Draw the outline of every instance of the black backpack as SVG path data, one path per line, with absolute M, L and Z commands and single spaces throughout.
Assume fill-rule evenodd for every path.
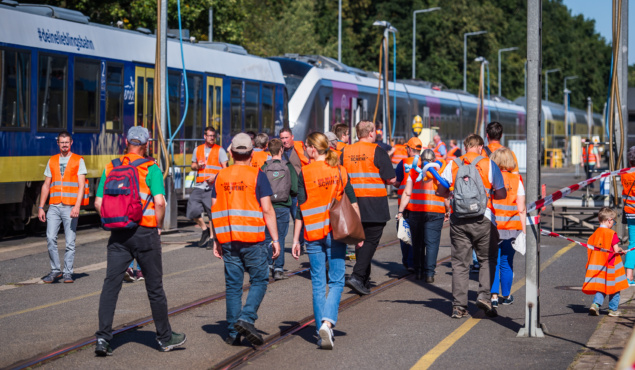
M 272 203 L 278 203 L 285 202 L 290 198 L 291 184 L 291 175 L 286 160 L 276 160 L 270 159 L 265 162 L 266 164 L 264 171 L 270 183 L 273 193 L 271 199 Z

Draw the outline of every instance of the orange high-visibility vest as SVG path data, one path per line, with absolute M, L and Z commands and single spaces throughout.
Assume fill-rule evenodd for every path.
M 411 170 L 409 175 L 413 183 L 413 188 L 410 200 L 407 209 L 417 212 L 445 213 L 445 199 L 434 194 L 437 187 L 434 180 L 425 180 L 425 178 L 418 182 L 416 180 L 420 174 L 416 171 Z M 437 171 L 442 174 L 444 167 Z
M 155 164 L 154 160 L 142 164 L 136 167 L 139 178 L 139 194 L 144 211 L 139 225 L 145 227 L 156 228 L 158 225 L 155 214 L 155 204 L 149 187 L 146 182 L 146 179 L 149 171 L 149 167 Z M 130 153 L 119 158 L 124 163 L 131 163 L 138 159 L 142 159 L 143 157 L 136 154 Z M 113 167 L 112 162 L 109 162 L 106 167 L 105 172 L 107 177 Z
M 336 149 L 340 151 L 341 152 L 348 144 L 344 142 L 340 141 L 339 142 L 338 140 Z
M 407 171 L 406 165 L 411 166 L 414 160 L 414 157 L 409 157 L 403 160 L 403 178 L 399 186 L 398 191 L 398 206 L 400 205 L 401 199 L 403 192 L 405 189 L 408 177 L 410 172 L 409 170 Z M 406 209 L 410 210 L 410 204 L 408 204 Z
M 596 154 L 595 156 L 594 150 L 594 146 L 595 145 L 591 144 L 587 146 L 589 147 L 583 147 L 583 152 L 582 157 L 583 163 L 586 163 L 590 165 L 595 165 L 597 161 Z
M 271 159 L 271 156 L 269 152 L 262 150 L 258 151 L 254 151 L 252 157 L 251 162 L 251 166 L 260 169 L 268 159 Z
M 494 216 L 494 211 L 491 194 L 492 186 L 488 178 L 490 170 L 490 160 L 484 157 L 475 165 L 481 177 L 482 182 L 484 186 L 486 195 L 488 199 L 488 208 L 490 211 L 493 218 Z M 480 155 L 476 153 L 469 152 L 459 158 L 460 161 L 461 159 L 465 165 L 469 164 Z M 454 161 L 450 163 L 452 163 L 452 170 L 453 186 L 456 181 L 456 176 L 458 171 L 458 167 Z
M 340 200 L 344 193 L 344 188 L 347 183 L 347 173 L 345 168 L 331 167 L 323 161 L 315 161 L 308 165 L 303 167 L 302 172 L 307 198 L 306 202 L 300 205 L 301 210 L 304 223 L 304 236 L 306 240 L 311 241 L 321 240 L 327 236 L 331 231 L 329 211 L 330 204 L 334 198 Z
M 387 196 L 386 186 L 380 175 L 379 170 L 374 164 L 374 157 L 377 144 L 360 141 L 347 147 L 343 154 L 343 164 L 347 171 L 351 179 L 351 183 L 357 197 L 383 197 Z
M 490 142 L 487 148 L 489 148 L 490 152 L 492 153 L 502 147 L 505 147 L 499 142 Z M 512 169 L 512 173 L 519 173 L 518 161 L 516 156 L 514 152 L 512 150 L 512 155 L 514 159 L 515 166 L 513 170 Z M 481 155 L 487 158 L 489 158 L 489 157 L 484 147 L 481 153 Z M 522 177 L 521 180 L 522 182 Z
M 621 176 L 621 181 L 623 188 L 622 196 L 624 201 L 624 207 L 625 213 L 631 215 L 635 214 L 635 173 L 627 173 L 622 175 Z M 628 216 L 627 216 L 627 218 L 633 218 Z
M 222 166 L 219 160 L 220 146 L 215 143 L 210 150 L 206 162 L 205 168 L 198 168 L 197 173 L 196 182 L 199 183 L 203 182 L 207 178 L 219 172 Z M 202 144 L 197 147 L 195 153 L 195 157 L 197 162 L 205 160 L 205 148 L 206 144 Z
M 522 230 L 522 225 L 517 206 L 517 197 L 520 178 L 520 175 L 511 173 L 507 171 L 502 171 L 502 173 L 507 193 L 507 197 L 505 199 L 497 200 L 492 200 L 498 229 L 503 230 Z
M 443 157 L 438 149 L 442 146 L 446 148 L 446 155 L 447 153 L 447 147 L 443 141 L 440 141 L 435 147 L 433 150 L 435 154 L 436 159 L 443 159 Z
M 394 146 L 394 150 L 395 149 L 391 158 L 391 160 L 393 164 L 397 164 L 403 160 L 407 159 L 408 157 L 406 146 L 401 144 L 397 144 Z
M 629 287 L 625 274 L 621 256 L 612 252 L 612 241 L 616 231 L 603 227 L 599 227 L 591 236 L 588 240 L 588 244 L 608 251 L 587 250 L 588 256 L 585 279 L 582 290 L 585 294 L 595 294 L 597 291 L 605 294 L 614 294 Z
M 451 161 L 457 158 L 456 154 L 457 152 L 460 148 L 457 146 L 453 148 L 452 148 L 447 152 L 446 159 L 447 161 Z
M 303 142 L 301 141 L 294 141 L 293 145 L 296 152 L 302 164 L 302 166 L 309 164 L 310 160 L 307 156 L 306 154 L 306 150 Z
M 233 165 L 220 171 L 215 179 L 216 201 L 212 208 L 212 220 L 217 239 L 221 244 L 232 242 L 257 243 L 265 240 L 265 221 L 261 206 L 256 196 L 256 188 L 259 169 L 244 165 Z
M 52 175 L 51 182 L 49 204 L 60 204 L 74 206 L 77 200 L 77 194 L 79 190 L 78 173 L 80 162 L 83 157 L 72 152 L 64 172 L 64 176 L 62 179 L 60 168 L 60 154 L 51 157 L 49 161 L 49 169 Z M 88 180 L 85 180 L 84 193 L 81 205 L 88 205 L 89 197 Z

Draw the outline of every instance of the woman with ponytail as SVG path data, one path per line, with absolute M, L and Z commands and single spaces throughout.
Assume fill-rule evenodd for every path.
M 295 221 L 292 255 L 298 260 L 300 253 L 300 234 L 304 224 L 304 237 L 306 241 L 306 251 L 309 257 L 313 294 L 313 307 L 317 332 L 319 337 L 318 346 L 323 349 L 332 349 L 334 344 L 333 332 L 332 328 L 336 325 L 340 300 L 344 285 L 346 245 L 333 239 L 329 216 L 329 206 L 333 199 L 347 196 L 358 214 L 359 210 L 354 192 L 347 171 L 339 163 L 338 155 L 329 148 L 328 140 L 324 134 L 316 132 L 309 135 L 306 140 L 306 151 L 311 160 L 310 164 L 303 166 L 298 179 L 298 203 L 299 207 Z M 326 296 L 326 262 L 329 266 L 328 277 L 329 292 Z

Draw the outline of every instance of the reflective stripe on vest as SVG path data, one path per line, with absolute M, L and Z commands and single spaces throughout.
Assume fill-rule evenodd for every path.
M 492 200 L 497 227 L 500 230 L 522 230 L 522 225 L 517 206 L 517 197 L 520 178 L 520 175 L 511 173 L 507 171 L 502 171 L 504 181 L 507 194 L 506 199 L 496 200 Z
M 208 155 L 207 160 L 205 158 L 205 148 L 206 144 L 202 144 L 197 147 L 195 151 L 195 157 L 197 162 L 202 161 L 206 162 L 205 169 L 198 168 L 197 173 L 196 182 L 199 183 L 203 182 L 207 178 L 218 173 L 222 168 L 222 166 L 219 160 L 220 146 L 216 144 L 213 145 Z
M 590 165 L 596 164 L 597 159 L 595 154 L 594 151 L 594 145 L 591 144 L 584 148 L 583 149 L 582 159 L 584 163 L 585 163 L 592 164 Z
M 440 153 L 440 149 L 439 149 L 442 145 L 445 149 L 446 147 L 446 155 L 447 153 L 447 147 L 444 142 L 440 141 L 435 147 L 433 150 L 435 154 L 436 160 L 444 158 L 442 157 L 444 156 Z
M 426 181 L 422 180 L 416 183 L 416 179 L 419 175 L 417 171 L 412 171 L 411 169 L 410 177 L 413 184 L 413 188 L 410 201 L 406 208 L 411 211 L 418 212 L 441 213 L 445 213 L 445 199 L 436 195 L 435 194 L 435 186 L 433 180 L 428 180 Z
M 406 172 L 406 165 L 407 165 L 411 166 L 414 160 L 414 157 L 408 157 L 402 161 L 403 169 L 403 178 L 398 189 L 398 207 L 400 204 L 402 195 L 406 185 L 409 174 L 410 171 Z
M 459 147 L 458 146 L 449 150 L 449 151 L 446 156 L 446 160 L 449 161 L 453 160 L 457 158 L 456 153 L 459 149 Z
M 49 169 L 52 175 L 51 180 L 49 204 L 62 204 L 72 206 L 76 204 L 79 187 L 78 176 L 79 167 L 82 156 L 71 153 L 65 169 L 63 178 L 60 169 L 60 154 L 51 157 L 49 161 Z M 86 180 L 81 205 L 88 205 L 88 183 Z
M 635 185 L 634 187 L 635 179 L 635 173 L 628 173 L 621 176 L 621 181 L 623 189 L 622 195 L 624 202 L 624 210 L 627 215 L 634 215 L 626 218 L 633 218 L 635 215 Z
M 324 238 L 331 232 L 329 208 L 333 199 L 341 199 L 342 196 L 346 196 L 344 192 L 348 176 L 346 169 L 340 166 L 340 169 L 328 165 L 323 161 L 315 161 L 303 167 L 302 172 L 303 180 L 305 188 L 306 201 L 299 205 L 301 211 L 304 224 L 304 236 L 307 241 L 316 241 Z
M 394 146 L 394 150 L 395 149 L 391 158 L 391 160 L 393 164 L 397 164 L 403 160 L 407 159 L 408 158 L 408 154 L 406 148 L 406 146 L 402 144 L 398 144 Z
M 605 294 L 614 294 L 620 291 L 628 288 L 628 283 L 625 277 L 625 272 L 621 256 L 610 252 L 612 249 L 612 243 L 615 233 L 613 230 L 603 227 L 599 227 L 591 236 L 588 240 L 588 244 L 604 250 L 605 251 L 587 250 L 588 260 L 586 270 L 585 279 L 582 287 L 582 291 L 587 294 L 595 294 L 597 291 Z
M 347 147 L 343 154 L 343 164 L 351 179 L 351 183 L 357 197 L 383 197 L 387 196 L 386 186 L 380 176 L 379 170 L 374 164 L 374 157 L 377 144 L 360 141 Z
M 260 169 L 246 165 L 233 165 L 218 172 L 214 185 L 216 193 L 216 201 L 212 208 L 212 221 L 218 241 L 222 244 L 232 242 L 257 243 L 265 240 L 265 221 L 261 206 L 256 196 L 257 179 Z

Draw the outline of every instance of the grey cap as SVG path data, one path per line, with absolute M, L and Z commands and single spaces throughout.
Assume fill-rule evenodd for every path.
M 330 142 L 333 141 L 337 141 L 338 139 L 335 133 L 331 132 L 326 132 L 325 135 L 326 136 L 328 141 Z
M 239 133 L 233 137 L 232 141 L 231 150 L 234 152 L 241 154 L 245 154 L 253 150 L 253 146 L 251 137 L 245 133 Z
M 143 145 L 147 143 L 150 137 L 149 132 L 145 127 L 139 126 L 132 126 L 128 131 L 127 136 L 127 140 L 129 144 L 136 145 Z

